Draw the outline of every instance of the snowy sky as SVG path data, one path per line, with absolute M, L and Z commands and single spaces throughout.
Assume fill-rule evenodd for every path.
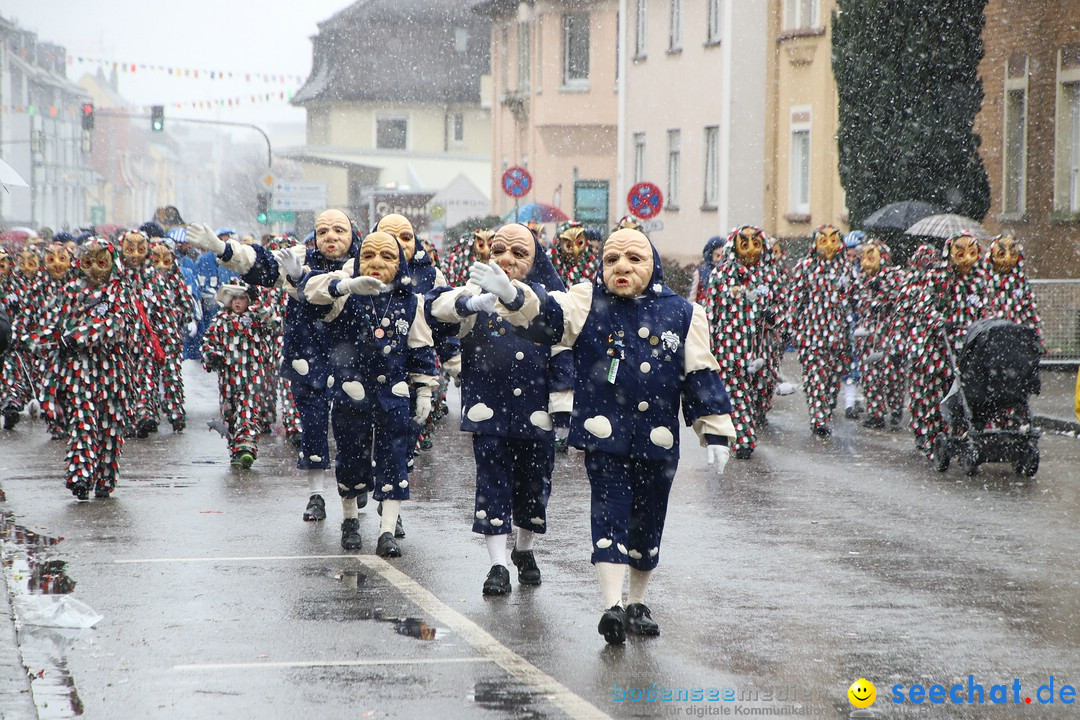
M 247 72 L 307 77 L 311 64 L 311 36 L 317 32 L 317 24 L 351 4 L 352 0 L 298 0 L 282 3 L 230 0 L 178 0 L 170 3 L 159 0 L 2 0 L 0 16 L 38 34 L 38 39 L 66 46 L 69 55 L 113 61 L 240 73 L 232 79 L 211 80 L 202 72 L 199 79 L 170 76 L 164 72 L 148 70 L 119 75 L 121 94 L 137 105 L 166 104 L 166 115 L 245 122 L 304 122 L 304 113 L 282 100 L 250 102 L 250 95 L 298 90 L 299 85 L 291 76 L 285 83 L 244 80 Z M 214 109 L 168 108 L 169 103 L 225 99 L 238 96 L 243 99 L 239 106 Z M 74 82 L 86 72 L 96 72 L 98 64 L 68 64 L 68 78 Z

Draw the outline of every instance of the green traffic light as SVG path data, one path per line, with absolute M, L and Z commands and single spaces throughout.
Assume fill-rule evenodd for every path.
M 155 120 L 152 125 L 153 131 L 158 132 L 162 131 L 163 127 L 163 123 L 159 120 Z
M 264 224 L 268 221 L 268 217 L 267 213 L 259 213 L 257 216 L 257 220 L 259 224 Z

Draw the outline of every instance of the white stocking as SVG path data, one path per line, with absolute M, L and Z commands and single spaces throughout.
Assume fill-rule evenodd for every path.
M 623 585 L 626 574 L 627 565 L 615 563 L 596 562 L 595 564 L 604 600 L 604 610 L 617 605 L 621 605 Z

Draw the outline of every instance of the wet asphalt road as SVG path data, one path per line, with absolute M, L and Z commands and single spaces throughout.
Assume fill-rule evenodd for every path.
M 954 469 L 941 476 L 920 459 L 907 432 L 871 431 L 840 418 L 829 442 L 810 437 L 801 395 L 778 399 L 759 450 L 750 462 L 732 460 L 724 477 L 714 478 L 689 430 L 667 520 L 662 559 L 647 597 L 662 636 L 607 647 L 595 629 L 603 605 L 589 558 L 588 487 L 579 452 L 558 457 L 547 533 L 536 546 L 545 581 L 539 588 L 517 587 L 508 598 L 484 599 L 479 591 L 489 565 L 483 542 L 471 532 L 473 466 L 469 438 L 458 431 L 456 394 L 432 452 L 422 455 L 403 514 L 407 531 L 402 558 L 385 562 L 373 554 L 378 520 L 371 506 L 360 514 L 365 547 L 353 555 L 339 549 L 340 505 L 328 501 L 328 522 L 302 523 L 308 488 L 282 438 L 266 438 L 250 472 L 230 469 L 223 439 L 202 429 L 216 410 L 213 380 L 188 361 L 189 431 L 128 442 L 120 487 L 112 500 L 76 503 L 62 485 L 63 447 L 34 422 L 0 435 L 0 477 L 10 522 L 63 540 L 50 549 L 76 585 L 73 595 L 105 616 L 91 631 L 19 630 L 20 651 L 30 671 L 43 671 L 33 688 L 39 717 L 109 718 L 509 718 L 703 716 L 761 714 L 838 718 L 854 710 L 846 695 L 848 684 L 863 676 L 877 685 L 876 715 L 963 718 L 1068 717 L 1078 713 L 1059 696 L 1063 685 L 1080 686 L 1080 440 L 1056 434 L 1042 438 L 1042 468 L 1034 481 L 1020 481 L 1006 465 L 987 465 L 972 479 Z M 892 686 L 965 684 L 969 675 L 986 689 L 984 704 L 893 704 Z M 630 700 L 655 685 L 658 692 L 705 689 L 701 700 Z M 1034 692 L 1055 677 L 1055 704 L 1040 705 Z M 989 703 L 993 684 L 1010 685 L 1007 706 Z M 1011 703 L 1013 679 L 1021 681 L 1020 706 Z

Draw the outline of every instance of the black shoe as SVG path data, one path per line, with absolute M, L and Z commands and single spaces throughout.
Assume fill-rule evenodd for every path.
M 853 406 L 846 408 L 844 413 L 846 418 L 852 420 L 858 420 L 859 414 L 856 408 Z
M 148 437 L 151 432 L 156 432 L 158 423 L 151 419 L 147 418 L 142 420 L 138 421 L 136 428 L 136 437 L 140 439 L 144 439 Z
M 8 430 L 12 430 L 16 426 L 20 419 L 20 412 L 12 407 L 3 411 L 3 429 Z
M 403 539 L 406 535 L 403 526 L 403 522 L 400 513 L 395 524 L 394 538 Z M 382 502 L 379 502 L 377 509 L 377 513 L 381 518 L 382 512 Z M 366 506 L 366 494 L 363 499 Z M 358 505 L 358 507 L 362 507 L 365 505 Z
M 401 557 L 401 552 L 394 538 L 390 532 L 383 532 L 379 537 L 377 543 L 376 554 L 381 557 Z
M 96 486 L 94 492 L 95 498 L 100 499 L 107 499 L 111 497 L 111 491 L 109 487 L 103 486 Z
M 509 571 L 505 566 L 499 565 L 493 565 L 488 574 L 483 586 L 483 596 L 503 596 L 508 595 L 511 591 L 510 576 Z
M 753 448 L 747 447 L 738 447 L 735 452 L 735 457 L 738 459 L 748 459 L 752 456 Z
M 359 550 L 363 544 L 359 530 L 359 518 L 348 518 L 343 520 L 341 527 L 341 545 L 344 550 Z
M 604 612 L 598 625 L 598 632 L 602 635 L 609 644 L 621 644 L 625 642 L 624 611 L 622 607 L 615 605 Z
M 883 417 L 878 417 L 870 416 L 865 419 L 862 424 L 864 427 L 874 429 L 880 429 L 885 427 L 885 421 Z
M 299 432 L 295 432 L 287 434 L 286 439 L 289 444 L 295 449 L 300 449 L 301 445 L 301 437 Z
M 903 409 L 892 411 L 890 418 L 890 425 L 895 428 L 900 426 L 902 420 L 903 414 Z
M 303 514 L 303 521 L 321 521 L 326 519 L 325 501 L 321 495 L 317 494 L 312 494 Z
M 523 551 L 518 551 L 516 548 L 511 551 L 511 560 L 518 570 L 518 580 L 519 584 L 537 586 L 541 584 L 541 574 L 535 559 L 533 550 Z
M 651 617 L 651 613 L 648 607 L 641 603 L 634 603 L 626 606 L 624 613 L 625 621 L 625 628 L 628 633 L 646 636 L 656 636 L 660 634 L 660 630 L 658 625 Z
M 173 433 L 179 433 L 183 431 L 186 427 L 186 421 L 183 419 L 178 419 L 171 422 Z
M 88 500 L 89 496 L 89 489 L 85 482 L 76 482 L 71 487 L 71 492 L 76 499 L 82 501 Z
M 419 445 L 419 449 L 422 451 L 429 451 L 433 449 L 433 440 L 427 437 L 425 437 L 420 440 Z
M 813 426 L 813 433 L 820 437 L 829 437 L 831 434 L 831 428 L 827 425 Z

